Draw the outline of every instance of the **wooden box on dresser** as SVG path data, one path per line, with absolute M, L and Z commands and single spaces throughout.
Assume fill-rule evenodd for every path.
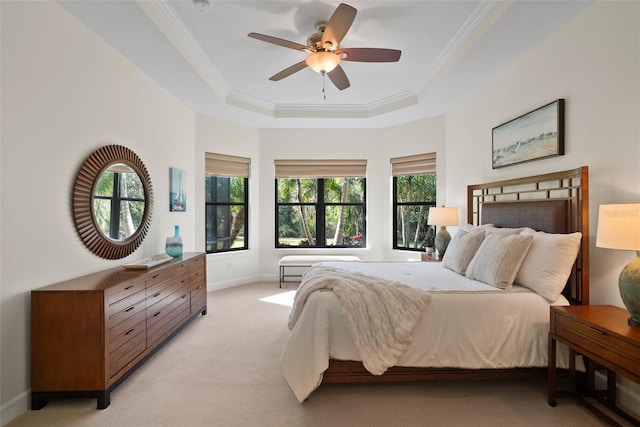
M 32 410 L 42 409 L 52 397 L 96 397 L 98 409 L 105 409 L 110 403 L 110 392 L 136 368 L 199 314 L 205 315 L 207 310 L 206 275 L 206 258 L 204 253 L 185 253 L 182 257 L 178 257 L 164 264 L 144 270 L 128 270 L 118 267 L 48 286 L 31 292 L 31 372 Z

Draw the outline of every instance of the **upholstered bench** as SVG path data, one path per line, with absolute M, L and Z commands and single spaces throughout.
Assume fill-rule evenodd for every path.
M 288 255 L 281 258 L 279 262 L 279 287 L 281 287 L 286 277 L 302 277 L 302 274 L 294 274 L 296 275 L 289 274 L 285 275 L 285 268 L 294 267 L 300 268 L 309 267 L 318 262 L 332 262 L 336 261 L 341 262 L 347 261 L 354 262 L 360 262 L 360 257 L 349 255 L 318 255 L 306 254 L 304 255 Z

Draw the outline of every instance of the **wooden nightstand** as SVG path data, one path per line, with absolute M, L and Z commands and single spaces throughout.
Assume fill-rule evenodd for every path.
M 629 314 L 627 310 L 609 305 L 585 305 L 583 306 L 551 306 L 550 315 L 548 378 L 548 403 L 552 406 L 556 405 L 557 390 L 556 385 L 556 342 L 560 342 L 570 348 L 570 365 L 569 369 L 570 383 L 569 395 L 575 397 L 598 415 L 611 422 L 608 416 L 584 399 L 585 395 L 596 399 L 607 407 L 636 425 L 640 425 L 640 421 L 616 407 L 616 373 L 624 376 L 635 382 L 640 384 L 640 328 L 634 328 L 628 325 L 627 321 Z M 575 355 L 584 355 L 587 374 L 587 389 L 583 394 L 576 391 Z M 595 390 L 595 368 L 597 364 L 607 370 L 607 390 Z
M 428 253 L 424 252 L 422 253 L 421 254 L 421 261 L 426 262 L 441 262 L 442 258 L 437 256 L 436 252 Z

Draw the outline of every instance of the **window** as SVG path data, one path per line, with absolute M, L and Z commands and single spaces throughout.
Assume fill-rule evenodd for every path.
M 275 187 L 276 191 L 275 202 L 276 210 L 275 215 L 276 229 L 275 244 L 276 248 L 309 247 L 366 247 L 366 160 L 278 160 L 275 162 L 276 174 Z
M 436 206 L 436 157 L 435 152 L 421 155 L 409 156 L 391 159 L 393 182 L 393 249 L 422 250 L 427 246 L 433 246 L 433 244 L 427 245 L 427 241 L 435 237 L 435 229 L 427 224 L 429 207 Z
M 117 241 L 123 241 L 135 233 L 141 223 L 144 216 L 145 202 L 145 194 L 143 185 L 137 173 L 127 165 L 118 163 L 109 167 L 99 178 L 96 183 L 93 199 L 95 220 L 105 236 Z
M 205 153 L 206 170 L 205 183 L 205 193 L 206 253 L 214 253 L 248 249 L 248 188 L 250 165 L 250 159 L 240 157 L 209 153 Z

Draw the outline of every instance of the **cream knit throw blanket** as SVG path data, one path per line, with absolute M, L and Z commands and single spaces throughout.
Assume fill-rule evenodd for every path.
M 370 372 L 375 375 L 381 375 L 390 367 L 395 365 L 411 341 L 411 335 L 421 315 L 431 298 L 427 292 L 398 283 L 324 266 L 315 266 L 306 272 L 295 296 L 288 326 L 292 330 L 302 311 L 305 301 L 311 293 L 323 289 L 332 290 L 341 300 L 344 320 L 365 367 Z

